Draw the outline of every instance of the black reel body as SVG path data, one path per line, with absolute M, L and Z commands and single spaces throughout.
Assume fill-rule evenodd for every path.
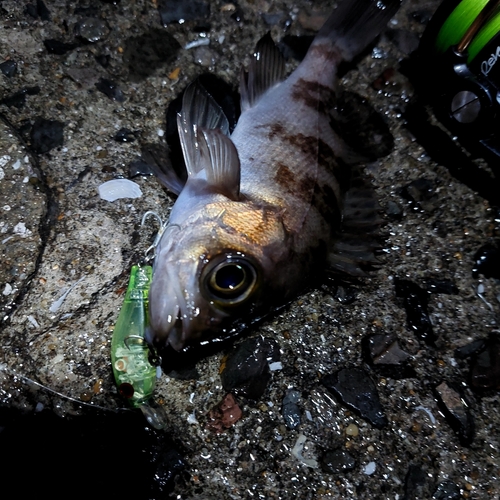
M 438 119 L 454 134 L 465 147 L 476 154 L 485 158 L 498 175 L 500 172 L 500 1 L 474 0 L 446 0 L 440 6 L 431 20 L 422 38 L 418 53 L 420 69 L 420 91 L 432 106 Z M 432 78 L 423 76 L 432 74 Z

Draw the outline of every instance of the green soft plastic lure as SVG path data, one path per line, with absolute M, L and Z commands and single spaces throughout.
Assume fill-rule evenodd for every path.
M 152 266 L 132 266 L 130 279 L 123 304 L 114 329 L 111 347 L 111 356 L 112 366 L 117 387 L 120 394 L 134 407 L 140 407 L 149 401 L 155 388 L 157 369 L 149 361 L 150 350 L 144 338 L 145 329 L 148 323 L 148 296 L 152 273 Z

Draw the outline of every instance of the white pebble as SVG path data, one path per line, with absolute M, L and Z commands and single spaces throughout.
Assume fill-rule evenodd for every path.
M 32 234 L 32 232 L 28 229 L 26 227 L 25 223 L 21 222 L 19 222 L 14 228 L 13 230 L 14 234 L 18 235 L 22 237 L 26 237 Z
M 4 167 L 8 163 L 11 158 L 9 155 L 5 155 L 1 157 L 0 158 L 0 167 Z
M 210 44 L 210 39 L 206 38 L 201 38 L 203 39 L 200 39 L 187 43 L 184 48 L 187 50 L 189 50 L 189 49 L 201 46 L 205 46 Z
M 3 168 L 0 167 L 0 180 L 1 180 L 5 177 L 5 173 L 3 169 Z
M 195 414 L 195 410 L 194 409 L 193 413 L 189 414 L 187 420 L 188 423 L 194 425 L 199 425 L 199 423 L 197 419 Z
M 318 468 L 318 462 L 314 459 L 308 459 L 303 457 L 302 453 L 305 443 L 307 439 L 305 435 L 299 434 L 296 442 L 294 446 L 291 451 L 292 455 L 305 465 L 311 468 Z
M 363 472 L 367 475 L 371 475 L 375 472 L 376 468 L 376 463 L 374 462 L 369 462 L 369 463 L 365 465 Z
M 27 318 L 30 323 L 36 328 L 39 328 L 40 326 L 36 319 L 32 315 L 28 315 Z
M 21 166 L 21 161 L 18 159 L 13 165 L 13 169 L 16 170 L 18 170 Z
M 4 296 L 7 296 L 11 294 L 13 289 L 11 285 L 8 283 L 6 283 L 3 292 L 2 292 Z
M 274 362 L 269 365 L 269 369 L 272 371 L 281 370 L 283 367 L 281 362 Z
M 112 202 L 124 198 L 137 198 L 143 195 L 140 187 L 136 183 L 126 179 L 114 179 L 101 184 L 98 188 L 100 198 L 104 200 Z

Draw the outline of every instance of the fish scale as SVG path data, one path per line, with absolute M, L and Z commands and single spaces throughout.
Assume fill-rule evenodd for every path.
M 373 263 L 373 244 L 368 236 L 377 229 L 376 205 L 372 193 L 365 185 L 355 186 L 352 165 L 363 159 L 342 140 L 342 121 L 336 124 L 337 67 L 342 60 L 350 60 L 378 35 L 399 6 L 399 1 L 345 0 L 327 21 L 314 40 L 304 60 L 290 76 L 284 80 L 284 60 L 268 34 L 258 42 L 248 73 L 243 73 L 240 89 L 242 113 L 233 132 L 229 137 L 229 124 L 221 109 L 199 82 L 191 84 L 184 93 L 178 128 L 188 176 L 185 183 L 171 171 L 159 177 L 174 192 L 184 185 L 172 210 L 166 230 L 157 246 L 150 295 L 150 325 L 147 340 L 160 346 L 169 344 L 178 351 L 188 345 L 223 338 L 232 334 L 241 324 L 253 322 L 293 299 L 329 267 L 353 274 L 364 274 L 363 268 Z

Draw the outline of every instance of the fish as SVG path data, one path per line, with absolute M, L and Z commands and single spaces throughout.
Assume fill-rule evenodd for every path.
M 373 191 L 357 180 L 354 166 L 367 159 L 365 155 L 357 153 L 342 137 L 345 119 L 339 112 L 337 71 L 340 63 L 352 60 L 377 37 L 400 6 L 399 0 L 344 0 L 328 19 L 313 41 L 304 59 L 289 76 L 285 77 L 285 61 L 269 34 L 258 40 L 248 71 L 242 71 L 240 81 L 241 113 L 233 132 L 221 108 L 198 80 L 185 90 L 177 124 L 187 175 L 182 169 L 166 167 L 158 174 L 160 182 L 177 197 L 156 246 L 152 280 L 149 295 L 149 325 L 145 334 L 148 342 L 159 347 L 171 346 L 176 351 L 226 337 L 290 302 L 329 269 L 353 275 L 362 275 L 375 258 L 372 246 L 362 239 L 376 230 L 379 220 Z

